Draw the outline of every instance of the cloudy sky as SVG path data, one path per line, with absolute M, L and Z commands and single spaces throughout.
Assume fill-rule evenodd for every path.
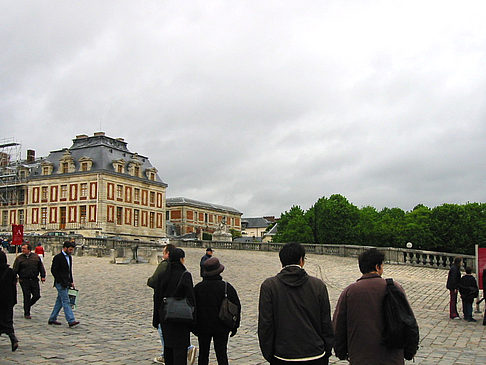
M 431 207 L 445 203 L 486 202 L 486 29 L 484 1 L 284 1 L 8 1 L 0 0 L 0 138 L 13 137 L 22 144 L 23 158 L 28 147 L 36 150 L 37 156 L 45 156 L 52 150 L 70 146 L 75 135 L 103 131 L 110 137 L 124 137 L 130 150 L 149 157 L 168 187 L 167 196 L 181 196 L 234 207 L 248 216 L 278 215 L 295 204 L 307 209 L 320 197 L 340 193 L 357 206 L 398 207 L 408 211 L 420 202 Z

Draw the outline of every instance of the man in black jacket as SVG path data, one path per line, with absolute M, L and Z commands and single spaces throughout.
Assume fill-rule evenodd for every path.
M 450 319 L 460 319 L 457 309 L 457 296 L 459 287 L 459 283 L 461 278 L 460 268 L 462 263 L 462 257 L 455 257 L 454 261 L 449 271 L 447 280 L 446 287 L 450 292 Z
M 21 248 L 22 252 L 15 260 L 13 266 L 14 273 L 18 275 L 23 294 L 24 318 L 31 319 L 30 309 L 40 298 L 40 289 L 38 277 L 40 273 L 42 283 L 45 282 L 46 273 L 42 262 L 37 254 L 31 252 L 31 248 L 30 244 L 22 244 Z
M 318 365 L 328 364 L 334 338 L 330 314 L 330 305 L 326 285 L 319 279 L 308 275 L 303 268 L 305 255 L 305 250 L 303 246 L 297 243 L 287 243 L 280 251 L 279 256 L 283 267 L 279 274 L 264 281 L 261 285 L 259 303 L 258 333 L 260 346 L 264 358 L 271 364 L 295 364 Z
M 79 324 L 81 322 L 76 321 L 70 304 L 68 293 L 69 288 L 74 288 L 74 284 L 72 272 L 72 254 L 75 248 L 75 243 L 67 240 L 63 245 L 62 252 L 53 257 L 51 268 L 51 272 L 54 277 L 54 287 L 56 287 L 58 294 L 53 310 L 48 320 L 48 324 L 60 325 L 62 324 L 56 320 L 61 308 L 63 308 L 66 320 L 71 328 Z

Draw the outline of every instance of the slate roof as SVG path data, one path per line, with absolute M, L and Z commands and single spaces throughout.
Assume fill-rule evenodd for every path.
M 241 212 L 231 207 L 220 205 L 209 203 L 199 201 L 183 197 L 175 197 L 171 198 L 166 198 L 166 206 L 168 207 L 185 205 L 190 206 L 197 208 L 209 209 L 219 211 L 226 213 L 230 213 L 242 215 Z
M 266 228 L 271 222 L 262 217 L 251 218 L 247 218 L 243 217 L 242 220 L 242 228 L 245 223 L 245 228 Z
M 127 178 L 142 180 L 161 185 L 168 186 L 161 179 L 157 173 L 154 181 L 149 180 L 145 174 L 145 170 L 153 168 L 148 158 L 129 151 L 127 147 L 127 143 L 120 139 L 115 139 L 104 135 L 104 133 L 98 133 L 92 137 L 84 136 L 79 136 L 73 140 L 73 145 L 69 148 L 65 148 L 53 151 L 43 160 L 52 163 L 54 169 L 51 176 L 57 176 L 60 164 L 60 160 L 64 155 L 67 149 L 70 152 L 75 164 L 76 172 L 66 173 L 71 175 L 87 173 L 79 171 L 79 159 L 83 157 L 90 158 L 93 162 L 90 172 L 108 172 L 120 175 Z M 140 162 L 141 177 L 132 176 L 127 173 L 119 173 L 113 168 L 113 160 L 123 160 L 127 163 L 133 160 Z M 40 178 L 48 178 L 49 176 L 42 175 L 41 171 L 42 167 L 40 165 L 32 169 L 29 178 L 33 179 Z

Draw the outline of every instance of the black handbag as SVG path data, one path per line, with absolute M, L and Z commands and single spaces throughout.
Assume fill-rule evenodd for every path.
M 189 324 L 193 322 L 194 318 L 194 307 L 187 300 L 187 298 L 169 297 L 163 297 L 163 321 L 167 323 L 185 323 Z M 183 276 L 187 271 L 183 272 L 174 292 L 176 292 L 181 282 Z
M 239 321 L 240 314 L 239 313 L 238 306 L 230 301 L 227 296 L 227 282 L 223 282 L 225 283 L 225 296 L 222 301 L 220 308 L 219 314 L 219 318 L 224 324 L 227 328 L 231 329 L 235 329 Z

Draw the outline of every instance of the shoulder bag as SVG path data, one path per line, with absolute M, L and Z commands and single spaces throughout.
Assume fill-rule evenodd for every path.
M 171 323 L 185 323 L 189 324 L 193 322 L 194 318 L 194 306 L 190 305 L 186 298 L 173 297 L 163 297 L 163 304 L 164 322 Z M 187 270 L 183 272 L 174 292 L 175 294 L 180 285 L 183 277 Z
M 240 314 L 239 315 L 238 306 L 229 300 L 227 294 L 227 282 L 223 282 L 225 283 L 225 295 L 222 301 L 220 308 L 219 314 L 219 318 L 224 324 L 227 328 L 231 329 L 235 329 L 238 323 Z

